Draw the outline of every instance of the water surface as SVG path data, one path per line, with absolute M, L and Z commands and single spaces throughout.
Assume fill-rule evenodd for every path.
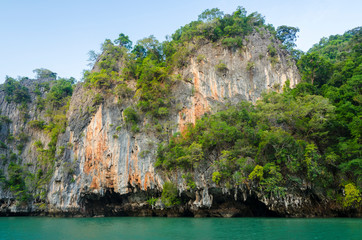
M 272 218 L 234 218 L 230 219 L 216 218 L 141 218 L 123 217 L 101 218 L 58 218 L 36 217 L 4 217 L 0 219 L 0 239 L 35 239 L 39 240 L 48 239 L 62 239 L 66 240 L 75 239 L 151 239 L 208 239 L 315 239 L 362 239 L 362 219 L 346 219 L 342 218 L 318 219 L 294 219 Z

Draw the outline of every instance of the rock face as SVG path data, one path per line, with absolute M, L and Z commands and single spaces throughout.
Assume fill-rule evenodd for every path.
M 92 97 L 82 84 L 78 84 L 74 90 L 67 115 L 68 125 L 64 132 L 59 135 L 56 149 L 64 149 L 57 152 L 57 161 L 48 186 L 45 204 L 39 205 L 35 201 L 27 206 L 17 205 L 13 193 L 0 186 L 0 215 L 31 215 L 90 216 L 219 216 L 226 217 L 241 216 L 337 216 L 341 213 L 327 203 L 321 204 L 322 199 L 317 199 L 309 191 L 291 192 L 280 199 L 268 198 L 252 187 L 244 186 L 234 189 L 228 189 L 217 186 L 211 181 L 212 169 L 200 166 L 195 175 L 196 190 L 188 190 L 181 172 L 167 173 L 156 170 L 154 166 L 157 146 L 163 140 L 163 136 L 147 129 L 147 119 L 142 123 L 141 131 L 136 133 L 126 126 L 123 111 L 132 104 L 132 99 L 120 101 L 116 96 L 107 95 L 103 103 L 97 106 L 92 113 L 84 110 L 91 105 Z M 280 91 L 287 80 L 292 88 L 300 81 L 300 76 L 294 63 L 283 50 L 276 46 L 277 56 L 272 62 L 268 52 L 268 46 L 274 44 L 266 33 L 263 37 L 255 32 L 244 45 L 241 50 L 230 50 L 218 45 L 207 43 L 193 53 L 187 66 L 177 71 L 183 80 L 174 85 L 173 92 L 175 109 L 166 120 L 162 120 L 162 124 L 168 124 L 170 132 L 183 131 L 188 123 L 193 123 L 206 112 L 216 111 L 219 105 L 245 100 L 254 102 L 261 97 L 261 93 L 269 89 Z M 16 104 L 5 101 L 5 93 L 0 91 L 0 105 L 1 115 L 7 116 L 13 122 L 1 125 L 2 136 L 7 132 L 17 135 L 22 131 L 30 137 L 20 154 L 16 149 L 15 143 L 6 149 L 0 149 L 1 154 L 9 155 L 11 151 L 17 152 L 22 159 L 22 166 L 29 165 L 29 171 L 35 173 L 37 154 L 34 150 L 34 142 L 40 139 L 45 145 L 51 141 L 47 133 L 30 128 L 24 122 Z M 178 207 L 166 208 L 160 200 L 150 205 L 147 200 L 160 197 L 164 182 L 170 180 L 177 183 L 182 203 Z M 40 80 L 28 80 L 23 83 L 29 87 L 32 98 L 29 109 L 29 120 L 37 120 L 35 105 L 34 83 Z M 6 176 L 9 163 L 2 162 L 0 168 Z M 46 114 L 42 112 L 42 119 L 46 119 Z M 2 142 L 6 137 L 1 137 Z
M 205 112 L 213 110 L 218 103 L 227 102 L 233 103 L 243 100 L 255 102 L 260 98 L 262 93 L 270 89 L 280 92 L 287 80 L 293 88 L 300 80 L 299 74 L 293 60 L 290 59 L 285 51 L 278 49 L 278 58 L 273 64 L 270 60 L 270 56 L 268 52 L 268 46 L 273 46 L 273 42 L 270 41 L 270 35 L 267 34 L 262 36 L 255 31 L 253 35 L 248 36 L 249 40 L 243 48 L 235 51 L 225 48 L 220 45 L 215 47 L 212 43 L 205 44 L 195 53 L 188 66 L 180 71 L 186 82 L 188 88 L 192 90 L 192 94 L 188 99 L 184 99 L 186 104 L 179 114 L 178 124 L 181 131 L 186 123 L 195 123 L 196 119 L 201 117 Z

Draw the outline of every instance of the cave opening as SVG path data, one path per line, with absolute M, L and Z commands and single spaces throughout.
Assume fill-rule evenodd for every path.
M 166 217 L 175 216 L 182 217 L 282 217 L 275 212 L 270 210 L 269 210 L 265 204 L 258 200 L 256 196 L 250 195 L 245 201 L 240 197 L 235 199 L 233 194 L 223 194 L 218 191 L 210 191 L 213 195 L 213 203 L 211 207 L 203 207 L 197 208 L 192 205 L 195 200 L 192 196 L 183 194 L 181 196 L 181 204 L 170 208 L 157 209 L 148 204 L 147 200 L 154 196 L 159 197 L 161 193 L 154 191 L 141 191 L 131 192 L 127 194 L 121 194 L 113 191 L 113 189 L 107 189 L 102 195 L 93 193 L 83 195 L 81 202 L 83 215 L 88 217 L 101 216 L 155 216 Z

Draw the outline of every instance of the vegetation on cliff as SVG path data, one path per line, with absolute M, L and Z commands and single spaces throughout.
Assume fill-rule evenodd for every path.
M 272 25 L 266 25 L 264 19 L 260 14 L 255 12 L 248 15 L 244 8 L 239 7 L 233 14 L 225 14 L 218 9 L 205 10 L 197 20 L 180 28 L 165 41 L 161 43 L 152 36 L 139 40 L 132 49 L 132 43 L 127 36 L 122 33 L 113 42 L 107 38 L 102 46 L 102 54 L 98 55 L 91 51 L 91 60 L 95 63 L 93 71 L 86 71 L 84 75 L 85 85 L 92 89 L 100 91 L 104 95 L 111 93 L 117 95 L 124 100 L 132 97 L 138 101 L 134 109 L 157 123 L 159 119 L 167 117 L 172 110 L 171 103 L 174 99 L 171 95 L 171 87 L 176 81 L 181 80 L 179 75 L 174 74 L 176 70 L 186 66 L 198 47 L 208 42 L 221 44 L 226 48 L 235 50 L 241 48 L 249 40 L 245 37 L 254 31 L 262 33 L 270 32 L 277 43 L 277 37 L 289 47 L 292 45 L 290 39 L 294 39 L 298 29 L 284 26 L 276 31 Z M 132 90 L 128 86 L 131 81 L 136 81 L 136 87 Z M 275 51 L 275 47 L 269 46 Z
M 24 122 L 24 126 L 18 131 L 10 133 L 8 128 L 8 135 L 5 141 L 8 145 L 15 145 L 16 152 L 11 151 L 1 155 L 2 165 L 8 164 L 7 170 L 8 176 L 6 177 L 0 171 L 0 183 L 4 189 L 8 189 L 15 195 L 17 200 L 21 203 L 26 203 L 30 201 L 35 201 L 39 203 L 44 202 L 45 200 L 49 182 L 53 175 L 54 165 L 56 161 L 57 143 L 59 134 L 64 132 L 67 125 L 66 114 L 73 91 L 74 78 L 67 79 L 63 78 L 56 79 L 56 74 L 46 69 L 36 69 L 38 80 L 31 90 L 27 87 L 23 85 L 23 81 L 31 81 L 27 78 L 23 78 L 18 80 L 8 77 L 3 86 L 6 101 L 10 103 L 14 102 L 19 110 Z M 36 140 L 33 147 L 37 154 L 37 158 L 36 163 L 24 164 L 21 155 L 25 145 L 30 139 L 24 130 L 26 126 L 37 131 L 43 131 L 49 135 L 50 140 L 46 147 L 40 140 Z M 37 115 L 37 119 L 29 121 L 28 117 L 29 105 L 32 101 L 30 90 L 36 96 L 35 103 Z M 10 123 L 7 118 L 3 118 L 5 123 Z M 46 120 L 41 119 L 43 116 Z
M 193 174 L 202 166 L 213 167 L 212 180 L 216 185 L 230 189 L 244 184 L 253 187 L 268 196 L 284 196 L 288 191 L 301 190 L 310 190 L 335 201 L 346 208 L 359 206 L 361 200 L 362 178 L 361 133 L 362 126 L 361 115 L 362 63 L 361 28 L 356 28 L 341 35 L 324 38 L 306 53 L 294 49 L 298 28 L 283 26 L 276 29 L 271 25 L 265 24 L 264 18 L 258 13 L 249 14 L 241 7 L 231 14 L 224 14 L 218 9 L 205 10 L 197 20 L 180 28 L 165 41 L 161 43 L 152 36 L 139 40 L 132 48 L 132 43 L 123 32 L 113 42 L 107 38 L 102 46 L 102 54 L 91 53 L 94 63 L 93 70 L 84 72 L 84 86 L 93 93 L 92 107 L 100 104 L 111 95 L 117 96 L 120 102 L 124 103 L 123 118 L 125 125 L 134 134 L 143 130 L 140 123 L 150 121 L 158 132 L 165 132 L 165 141 L 158 146 L 156 166 L 160 171 L 181 171 L 189 190 L 196 187 Z M 178 112 L 171 89 L 177 81 L 187 80 L 176 74 L 177 70 L 186 67 L 197 48 L 206 43 L 218 44 L 233 51 L 241 50 L 248 41 L 247 36 L 255 31 L 261 34 L 270 34 L 272 43 L 267 47 L 269 59 L 273 65 L 278 61 L 276 46 L 286 49 L 297 62 L 303 81 L 291 90 L 288 80 L 281 93 L 268 92 L 256 104 L 241 102 L 235 105 L 227 105 L 216 114 L 207 113 L 193 125 L 189 125 L 186 131 L 169 136 L 170 128 L 160 126 L 160 121 L 166 121 L 171 112 Z M 23 84 L 24 79 L 7 78 L 2 88 L 7 102 L 16 104 L 25 126 L 38 131 L 48 133 L 49 141 L 47 145 L 38 139 L 33 147 L 37 154 L 35 167 L 23 163 L 20 157 L 28 137 L 23 131 L 17 131 L 15 137 L 9 131 L 6 137 L 1 136 L 0 149 L 6 149 L 11 145 L 17 152 L 10 151 L 0 156 L 1 163 L 7 166 L 7 174 L 0 172 L 0 185 L 14 193 L 20 202 L 34 201 L 45 202 L 47 189 L 59 157 L 64 151 L 65 146 L 57 147 L 58 137 L 67 127 L 67 113 L 74 86 L 74 79 L 57 78 L 56 74 L 46 69 L 36 69 L 37 78 L 49 81 L 39 81 L 33 89 Z M 180 203 L 176 184 L 166 181 L 161 199 L 167 207 Z M 34 100 L 38 118 L 29 121 L 28 104 Z M 8 117 L 0 115 L 0 130 L 11 123 Z M 228 67 L 222 61 L 216 66 L 216 71 L 225 71 Z M 246 65 L 249 72 L 255 67 L 252 61 Z M 198 55 L 196 61 L 203 61 L 203 55 Z M 157 200 L 152 198 L 149 204 L 154 205 Z M 68 162 L 58 163 L 71 166 Z
M 323 39 L 299 59 L 298 64 L 304 81 L 291 90 L 287 84 L 283 93 L 270 92 L 254 105 L 244 102 L 234 106 L 227 106 L 224 110 L 212 115 L 206 115 L 197 121 L 195 126 L 190 125 L 184 133 L 173 136 L 169 141 L 159 146 L 156 166 L 166 170 L 180 169 L 186 172 L 193 172 L 201 164 L 207 164 L 214 167 L 213 182 L 231 188 L 243 184 L 257 184 L 262 192 L 276 196 L 285 194 L 287 189 L 293 188 L 302 189 L 308 188 L 342 204 L 346 207 L 357 206 L 361 202 L 360 191 L 362 183 L 361 134 L 362 124 L 361 120 L 362 58 L 361 28 L 357 28 L 342 34 Z

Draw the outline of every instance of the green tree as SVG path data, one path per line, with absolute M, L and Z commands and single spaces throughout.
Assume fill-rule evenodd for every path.
M 303 80 L 311 83 L 312 85 L 317 84 L 318 86 L 322 86 L 323 84 L 327 83 L 328 79 L 331 75 L 331 68 L 331 64 L 327 59 L 315 52 L 313 52 L 302 56 L 298 62 L 299 67 L 301 71 Z
M 165 182 L 163 186 L 163 192 L 162 190 L 161 201 L 166 205 L 164 206 L 169 207 L 180 204 L 180 200 L 178 196 L 178 191 L 176 185 L 171 182 Z
M 36 73 L 36 78 L 39 79 L 47 78 L 51 78 L 55 80 L 57 76 L 57 73 L 55 73 L 47 69 L 43 68 L 41 68 L 33 70 L 34 73 Z
M 24 86 L 18 81 L 10 77 L 6 76 L 6 78 L 5 82 L 3 86 L 5 93 L 5 98 L 8 102 L 12 102 L 12 101 L 19 104 L 21 103 L 26 105 L 30 100 L 31 102 L 31 97 L 28 88 Z
M 344 196 L 343 206 L 345 207 L 349 207 L 355 205 L 359 205 L 361 201 L 361 194 L 359 190 L 353 183 L 350 183 L 345 185 L 344 190 L 345 198 Z
M 299 28 L 283 25 L 281 27 L 280 25 L 277 29 L 276 37 L 286 46 L 287 50 L 291 50 L 292 49 L 296 46 L 295 42 L 298 36 L 297 35 L 298 31 L 299 33 Z
M 202 13 L 198 16 L 198 20 L 201 21 L 211 21 L 218 18 L 222 18 L 224 14 L 221 10 L 217 8 L 213 8 L 211 9 L 207 9 Z
M 146 49 L 144 46 L 136 44 L 132 51 L 133 55 L 134 54 L 137 59 L 144 59 L 142 58 L 146 57 L 147 50 Z
M 119 44 L 119 46 L 124 47 L 130 50 L 132 47 L 132 41 L 130 41 L 128 36 L 122 33 L 118 35 L 120 36 L 115 40 L 114 41 L 115 44 Z
M 92 50 L 88 52 L 88 55 L 89 57 L 87 61 L 89 62 L 88 65 L 88 66 L 92 67 L 96 62 L 100 55 L 100 54 L 97 53 L 93 50 Z
M 263 167 L 259 165 L 256 165 L 253 171 L 249 174 L 248 179 L 253 181 L 253 180 L 257 179 L 261 181 L 265 178 L 263 178 L 264 173 L 263 171 Z
M 55 107 L 58 107 L 64 104 L 63 100 L 67 97 L 72 95 L 73 91 L 73 85 L 75 81 L 74 77 L 69 79 L 60 79 L 56 81 L 56 82 L 51 88 L 48 94 L 47 95 L 47 101 Z
M 144 53 L 153 60 L 160 61 L 163 59 L 162 54 L 162 46 L 158 40 L 152 35 L 151 36 L 144 38 L 138 41 L 137 40 L 137 45 L 140 46 L 137 50 L 141 55 L 142 56 L 144 56 Z

